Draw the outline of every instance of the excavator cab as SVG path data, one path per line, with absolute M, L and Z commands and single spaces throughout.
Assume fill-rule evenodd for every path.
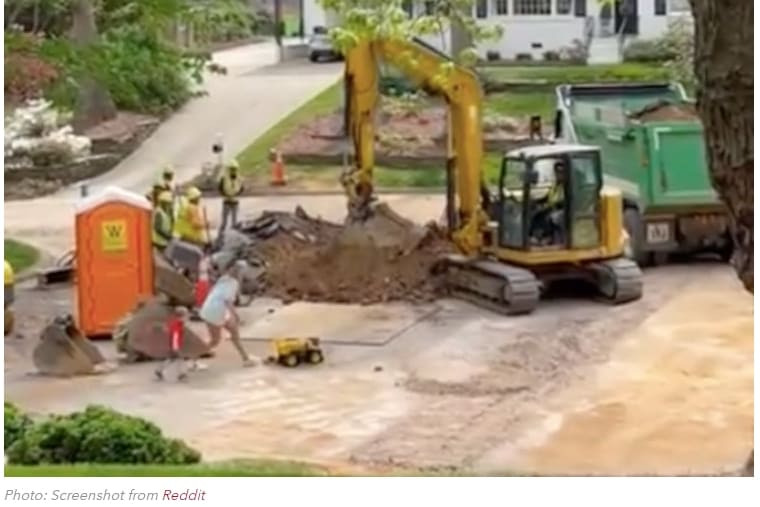
M 579 280 L 595 286 L 602 300 L 616 304 L 638 299 L 642 293 L 641 271 L 636 263 L 624 256 L 624 233 L 622 225 L 622 197 L 619 190 L 603 186 L 599 148 L 592 146 L 570 145 L 540 145 L 513 150 L 504 156 L 500 172 L 498 201 L 484 231 L 483 255 L 474 260 L 453 256 L 449 263 L 450 283 L 455 293 L 508 314 L 530 313 L 537 305 L 541 292 L 557 280 Z
M 503 159 L 499 181 L 500 192 L 498 231 L 499 247 L 527 251 L 576 250 L 600 248 L 602 239 L 602 224 L 600 219 L 602 176 L 599 152 L 597 148 L 580 146 L 567 147 L 550 145 L 518 150 L 507 154 Z M 609 253 L 616 253 L 615 247 L 611 244 Z

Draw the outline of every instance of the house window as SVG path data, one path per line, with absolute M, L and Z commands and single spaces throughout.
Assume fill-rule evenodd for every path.
M 497 15 L 507 15 L 508 13 L 508 0 L 495 0 L 495 11 Z
M 515 15 L 551 15 L 551 0 L 514 0 L 513 5 L 513 11 Z
M 691 8 L 688 0 L 668 0 L 668 9 L 670 13 L 674 13 L 678 14 L 683 13 L 691 13 Z
M 413 1 L 411 0 L 403 0 L 402 5 L 403 10 L 406 12 L 409 18 L 412 18 L 414 14 Z
M 557 0 L 556 14 L 561 15 L 569 15 L 572 10 L 572 6 L 573 0 Z
M 488 0 L 477 0 L 476 5 L 476 18 L 486 18 L 488 14 Z
M 575 4 L 574 2 L 575 8 L 574 13 L 576 17 L 586 17 L 586 0 L 575 0 Z
M 667 11 L 667 0 L 654 0 L 654 14 L 658 16 L 662 16 L 666 15 Z
M 430 16 L 434 15 L 435 11 L 435 2 L 430 0 L 428 0 L 424 2 L 425 14 L 429 16 Z

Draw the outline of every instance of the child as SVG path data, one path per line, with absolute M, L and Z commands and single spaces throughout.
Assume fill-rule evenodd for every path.
M 175 307 L 173 313 L 170 317 L 168 324 L 170 350 L 169 355 L 159 366 L 155 373 L 156 377 L 160 380 L 164 380 L 166 369 L 170 366 L 176 364 L 177 374 L 177 381 L 183 381 L 187 379 L 187 370 L 185 367 L 185 359 L 182 352 L 184 333 L 184 319 L 187 315 L 187 310 L 183 307 Z M 193 359 L 190 368 L 191 370 L 202 369 L 197 360 Z
M 240 281 L 245 265 L 244 261 L 237 261 L 231 263 L 220 278 L 216 282 L 208 294 L 199 312 L 200 318 L 206 323 L 210 338 L 209 348 L 213 350 L 221 341 L 222 329 L 227 330 L 230 334 L 232 342 L 242 359 L 245 367 L 255 366 L 258 362 L 251 358 L 241 344 L 239 332 L 240 319 L 235 308 L 235 302 L 239 293 Z

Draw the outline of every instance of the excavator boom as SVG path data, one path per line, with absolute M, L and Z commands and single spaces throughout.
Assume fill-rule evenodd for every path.
M 429 94 L 442 97 L 449 106 L 449 164 L 453 166 L 454 181 L 450 182 L 454 187 L 458 217 L 451 237 L 463 253 L 472 254 L 479 251 L 482 240 L 481 229 L 487 219 L 480 205 L 481 169 L 483 154 L 481 119 L 482 92 L 477 76 L 466 68 L 453 64 L 447 56 L 417 40 L 387 40 L 361 42 L 346 54 L 345 84 L 346 88 L 346 134 L 353 141 L 354 163 L 349 172 L 343 175 L 342 182 L 349 199 L 349 217 L 356 221 L 366 220 L 370 214 L 373 193 L 374 143 L 374 124 L 379 95 L 379 62 L 385 62 L 397 68 Z

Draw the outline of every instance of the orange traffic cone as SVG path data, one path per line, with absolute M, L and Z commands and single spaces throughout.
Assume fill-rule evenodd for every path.
M 281 153 L 279 150 L 273 149 L 270 152 L 270 160 L 272 161 L 271 176 L 271 180 L 270 184 L 273 186 L 282 186 L 286 184 L 285 173 L 285 169 Z

